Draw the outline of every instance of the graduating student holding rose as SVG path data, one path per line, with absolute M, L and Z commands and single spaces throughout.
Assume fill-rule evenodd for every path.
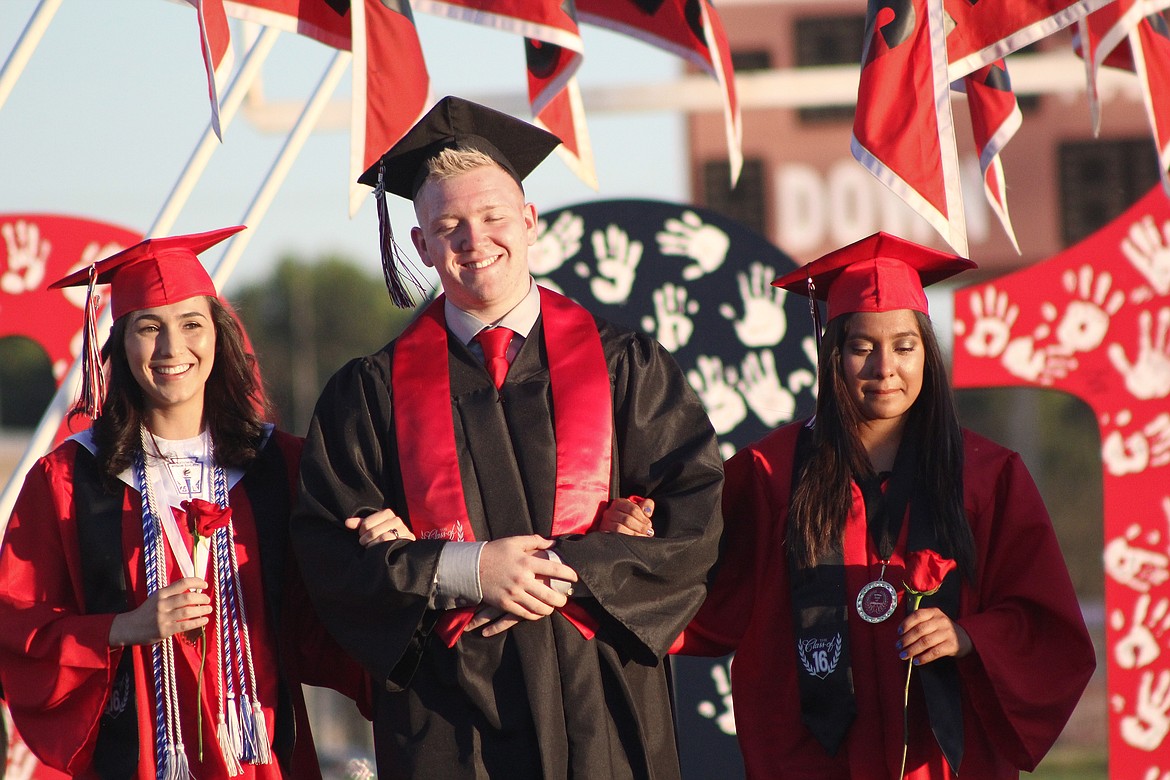
M 300 683 L 327 685 L 369 704 L 369 678 L 329 640 L 309 607 L 288 542 L 288 523 L 302 441 L 267 424 L 258 376 L 238 321 L 221 301 L 196 255 L 243 228 L 233 227 L 194 235 L 149 239 L 54 284 L 111 283 L 114 325 L 105 348 L 98 355 L 92 328 L 96 307 L 87 306 L 87 383 L 79 411 L 98 415 L 91 428 L 66 441 L 31 467 L 0 547 L 0 683 L 21 737 L 43 763 L 73 776 L 113 778 L 320 778 Z M 109 393 L 102 393 L 102 362 L 108 368 Z
M 1064 726 L 1094 669 L 1094 652 L 1046 509 L 1019 455 L 959 427 L 923 287 L 973 266 L 971 262 L 880 233 L 841 249 L 774 282 L 778 287 L 828 300 L 828 319 L 820 350 L 817 414 L 812 420 L 790 423 L 736 454 L 726 465 L 724 547 L 714 589 L 674 649 L 686 654 L 721 655 L 734 651 L 732 682 L 737 731 L 749 778 L 863 779 L 1013 778 L 1036 767 Z M 650 528 L 646 502 L 617 500 L 606 514 L 604 529 L 639 534 Z

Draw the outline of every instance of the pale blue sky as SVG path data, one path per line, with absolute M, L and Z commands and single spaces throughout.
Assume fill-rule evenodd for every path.
M 194 12 L 189 6 L 160 0 L 64 0 L 46 35 L 0 113 L 0 212 L 53 212 L 97 218 L 144 231 L 152 224 L 211 116 Z M 259 225 L 227 291 L 268 271 L 276 257 L 290 251 L 309 258 L 337 250 L 377 268 L 377 232 L 372 197 L 352 221 L 347 214 L 349 131 L 333 130 L 311 137 L 264 221 Z M 641 197 L 676 201 L 688 198 L 682 115 L 666 113 L 591 113 L 588 118 L 601 187 L 596 193 L 578 181 L 558 158 L 551 158 L 525 182 L 530 199 L 545 210 L 596 198 Z M 526 88 L 521 38 L 419 14 L 417 20 L 435 95 L 458 94 L 474 99 L 503 94 L 523 95 Z M 230 127 L 207 172 L 171 233 L 193 232 L 238 223 L 285 139 L 258 133 L 241 114 Z M 584 87 L 668 82 L 682 70 L 681 60 L 630 38 L 583 26 L 586 56 L 578 77 Z M 293 34 L 282 34 L 264 70 L 264 94 L 273 99 L 307 98 L 327 66 L 333 50 Z M 0 5 L 0 51 L 6 59 L 37 6 L 36 0 L 1 0 Z M 397 226 L 413 226 L 413 213 L 404 200 L 391 211 Z M 336 93 L 348 98 L 348 75 Z M 237 63 L 244 56 L 237 26 Z

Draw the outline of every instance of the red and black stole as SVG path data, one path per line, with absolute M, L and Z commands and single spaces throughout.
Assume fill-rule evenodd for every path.
M 552 525 L 552 537 L 588 532 L 599 515 L 599 509 L 610 497 L 613 427 L 612 397 L 607 366 L 596 324 L 590 312 L 563 296 L 540 287 L 543 334 L 549 365 L 556 445 L 556 485 Z M 467 512 L 455 441 L 443 296 L 439 297 L 413 322 L 396 342 L 392 367 L 398 459 L 411 526 L 418 538 L 440 538 L 456 541 L 476 541 Z M 470 607 L 444 612 L 437 625 L 438 633 L 452 647 L 478 608 Z M 571 601 L 560 611 L 589 639 L 596 630 L 595 621 L 583 608 Z

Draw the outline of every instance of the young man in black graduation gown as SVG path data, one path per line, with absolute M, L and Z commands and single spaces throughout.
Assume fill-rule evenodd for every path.
M 313 598 L 330 631 L 383 683 L 374 724 L 379 777 L 676 778 L 679 770 L 664 654 L 702 602 L 722 527 L 718 507 L 723 473 L 714 435 L 701 405 L 670 355 L 651 339 L 592 317 L 574 302 L 535 285 L 527 269 L 527 251 L 536 238 L 536 210 L 525 201 L 520 181 L 559 143 L 554 136 L 508 116 L 457 98 L 444 98 L 362 178 L 364 182 L 413 200 L 419 222 L 411 237 L 424 262 L 435 268 L 446 292 L 382 351 L 344 366 L 324 389 L 308 434 L 293 534 Z M 619 494 L 653 497 L 655 539 L 590 532 L 601 505 Z M 343 519 L 387 508 L 403 518 L 416 537 L 363 549 Z

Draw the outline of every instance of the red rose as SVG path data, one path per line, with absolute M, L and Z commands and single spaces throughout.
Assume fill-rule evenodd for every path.
M 189 525 L 197 537 L 210 537 L 216 530 L 227 526 L 231 519 L 232 514 L 230 507 L 221 507 L 217 504 L 200 499 L 193 499 L 182 503 L 182 508 L 187 512 Z
M 932 594 L 940 588 L 947 574 L 956 567 L 956 562 L 952 559 L 944 558 L 934 550 L 917 550 L 907 553 L 905 564 L 905 577 L 904 584 L 907 590 L 915 594 L 924 595 Z

